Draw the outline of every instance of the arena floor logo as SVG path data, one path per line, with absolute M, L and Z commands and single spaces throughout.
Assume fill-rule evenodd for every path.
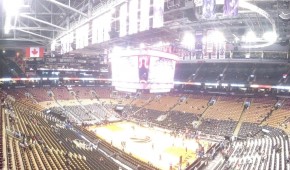
M 130 139 L 135 142 L 142 143 L 147 143 L 151 141 L 151 138 L 148 136 L 144 136 L 140 137 L 142 136 L 138 137 L 134 136 L 135 137 L 131 137 Z

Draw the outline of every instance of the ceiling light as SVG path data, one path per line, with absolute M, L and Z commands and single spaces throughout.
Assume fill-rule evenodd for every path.
M 139 48 L 142 48 L 140 49 L 145 48 L 145 44 L 144 43 L 140 43 Z
M 204 36 L 202 38 L 202 43 L 205 44 L 207 43 L 207 38 L 208 37 Z
M 10 16 L 6 16 L 5 21 L 4 29 L 4 33 L 7 34 L 10 32 L 11 28 L 11 17 Z
M 122 48 L 118 46 L 114 46 L 112 52 L 112 53 L 119 54 L 122 52 Z
M 20 8 L 24 5 L 23 0 L 4 0 L 3 3 L 3 8 L 5 9 L 6 13 L 6 15 L 14 16 L 18 15 L 19 11 Z
M 195 42 L 195 38 L 194 35 L 190 32 L 185 32 L 182 39 L 181 44 L 187 47 L 191 47 L 194 46 Z
M 274 32 L 265 32 L 263 35 L 263 39 L 269 42 L 275 42 L 277 39 L 277 34 Z
M 249 31 L 244 37 L 243 35 L 243 41 L 248 42 L 255 42 L 257 39 L 256 35 L 253 31 Z
M 11 23 L 14 16 L 14 20 L 16 20 L 16 18 L 17 14 L 18 16 L 19 10 L 23 5 L 23 0 L 13 0 L 15 1 L 9 0 L 3 0 L 3 9 L 4 9 L 6 13 L 5 14 L 6 17 L 5 18 L 4 33 L 7 34 L 10 32 L 11 28 Z
M 225 40 L 224 34 L 222 32 L 218 31 L 214 31 L 214 32 L 212 37 L 213 41 L 219 43 L 220 42 L 224 42 Z

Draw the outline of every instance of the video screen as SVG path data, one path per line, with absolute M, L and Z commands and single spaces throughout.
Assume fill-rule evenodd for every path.
M 135 83 L 139 82 L 138 67 L 138 57 L 132 56 L 128 56 L 123 57 L 117 57 L 113 59 L 112 60 L 112 85 L 115 86 L 121 85 L 125 83 L 135 84 Z
M 138 89 L 149 89 L 153 92 L 166 92 L 173 88 L 175 67 L 176 62 L 175 60 L 162 57 L 146 55 L 133 55 L 129 56 L 115 56 L 111 58 L 112 64 L 112 85 L 115 86 L 116 90 L 132 92 Z
M 138 59 L 139 71 L 138 69 L 139 73 L 139 82 L 143 83 L 147 83 L 148 79 L 149 71 L 150 61 L 150 57 L 148 56 L 140 56 L 138 57 L 139 61 Z
M 150 59 L 151 61 L 149 72 L 149 80 L 147 80 L 151 83 L 169 83 L 169 84 L 173 82 L 174 76 L 175 66 L 176 62 L 173 60 L 165 58 L 152 56 Z

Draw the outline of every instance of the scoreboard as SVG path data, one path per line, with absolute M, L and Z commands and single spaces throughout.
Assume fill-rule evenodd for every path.
M 169 92 L 174 85 L 174 76 L 176 60 L 178 59 L 178 56 L 172 54 L 159 51 L 149 50 L 124 50 L 111 54 L 112 72 L 112 85 L 118 90 L 132 92 L 136 91 L 138 89 L 148 89 L 152 92 Z

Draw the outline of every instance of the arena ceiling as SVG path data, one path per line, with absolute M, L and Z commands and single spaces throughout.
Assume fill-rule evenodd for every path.
M 44 46 L 49 48 L 52 40 L 61 33 L 67 30 L 80 21 L 89 17 L 93 11 L 97 10 L 109 2 L 119 0 L 29 0 L 24 0 L 24 3 L 18 13 L 16 21 L 12 25 L 12 30 L 7 34 L 4 33 L 5 17 L 6 13 L 3 4 L 4 0 L 2 0 L 0 11 L 1 15 L 0 26 L 0 48 L 23 48 L 31 46 Z M 245 9 L 239 9 L 239 16 L 232 18 L 222 18 L 222 5 L 217 5 L 216 9 L 217 15 L 216 19 L 210 20 L 206 20 L 200 19 L 201 7 L 195 7 L 193 0 L 179 0 L 182 4 L 178 6 L 165 7 L 164 22 L 164 27 L 157 29 L 147 31 L 134 36 L 128 36 L 124 38 L 114 38 L 108 42 L 97 45 L 92 45 L 77 52 L 94 52 L 98 49 L 105 48 L 114 44 L 129 45 L 143 43 L 153 44 L 159 41 L 170 41 L 168 42 L 180 41 L 182 34 L 186 31 L 193 31 L 199 29 L 217 29 L 223 32 L 229 42 L 234 42 L 235 38 L 241 36 L 250 30 L 261 34 L 271 29 L 271 25 L 267 19 L 255 12 Z M 278 43 L 285 43 L 289 42 L 290 34 L 290 0 L 247 0 L 247 2 L 254 4 L 267 12 L 272 17 L 275 22 L 278 36 Z

